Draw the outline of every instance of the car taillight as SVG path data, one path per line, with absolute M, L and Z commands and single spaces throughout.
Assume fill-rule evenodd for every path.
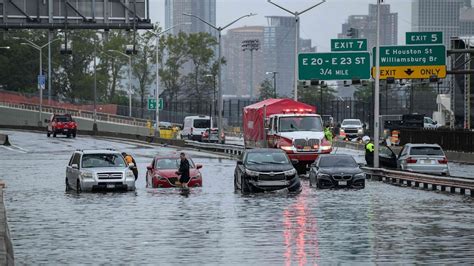
M 406 163 L 411 164 L 417 163 L 417 160 L 410 157 L 406 159 Z
M 448 162 L 447 158 L 442 158 L 444 159 L 438 160 L 439 164 L 447 164 Z
M 208 137 L 209 134 L 206 130 L 204 133 L 203 131 L 203 136 L 206 137 Z

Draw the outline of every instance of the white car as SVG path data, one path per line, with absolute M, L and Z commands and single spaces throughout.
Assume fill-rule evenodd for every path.
M 344 119 L 341 125 L 340 132 L 345 134 L 346 136 L 350 138 L 357 137 L 362 137 L 364 134 L 363 126 L 362 122 L 358 119 Z
M 449 170 L 447 157 L 441 147 L 437 144 L 415 144 L 407 143 L 403 148 L 400 153 L 397 164 L 399 168 L 403 170 L 422 173 L 442 175 L 450 175 Z
M 76 150 L 72 155 L 66 170 L 66 178 L 65 183 L 66 187 L 66 191 L 73 189 L 78 192 L 100 190 L 109 190 L 109 189 L 130 191 L 135 190 L 135 176 L 130 168 L 134 166 L 133 164 L 128 165 L 120 152 L 112 150 Z

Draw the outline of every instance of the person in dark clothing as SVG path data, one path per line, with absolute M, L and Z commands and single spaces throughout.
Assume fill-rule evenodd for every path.
M 184 188 L 188 188 L 188 183 L 190 180 L 190 166 L 189 162 L 186 157 L 185 153 L 181 153 L 180 156 L 180 160 L 181 158 L 179 169 L 177 173 L 176 174 L 180 175 L 179 182 L 180 182 L 182 187 Z
M 373 143 L 369 137 L 366 136 L 362 138 L 365 144 L 365 157 L 367 164 L 367 166 L 373 167 L 374 153 L 375 147 Z

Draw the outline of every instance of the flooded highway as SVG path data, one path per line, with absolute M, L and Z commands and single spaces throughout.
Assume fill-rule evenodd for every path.
M 181 196 L 177 189 L 145 189 L 145 170 L 155 154 L 164 155 L 181 151 L 170 147 L 161 147 L 80 136 L 76 139 L 48 138 L 43 134 L 14 131 L 2 131 L 9 133 L 13 147 L 0 147 L 0 176 L 7 184 L 4 196 L 17 264 L 138 264 L 287 265 L 301 265 L 339 263 L 362 263 L 366 264 L 395 263 L 400 264 L 425 263 L 474 264 L 474 199 L 467 197 L 405 188 L 369 181 L 364 190 L 318 190 L 310 188 L 307 181 L 303 181 L 303 191 L 300 195 L 270 194 L 243 196 L 234 192 L 233 177 L 235 161 L 211 153 L 185 150 L 196 163 L 203 164 L 203 188 L 192 188 L 189 197 Z M 79 149 L 110 148 L 131 153 L 137 161 L 139 168 L 137 191 L 128 193 L 65 193 L 65 168 L 73 151 Z

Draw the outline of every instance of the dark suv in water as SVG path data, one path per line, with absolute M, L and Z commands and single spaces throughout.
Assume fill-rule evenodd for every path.
M 301 192 L 301 183 L 293 164 L 297 161 L 291 162 L 286 153 L 279 149 L 252 149 L 244 152 L 242 159 L 237 162 L 234 174 L 234 186 L 236 191 L 239 190 L 243 193 L 263 192 L 267 191 L 284 190 L 286 189 L 290 192 Z
M 312 164 L 309 175 L 310 179 L 310 186 L 315 186 L 318 188 L 336 188 L 340 187 L 361 188 L 365 188 L 365 181 L 366 177 L 364 173 L 351 155 L 337 154 L 331 154 L 329 155 L 322 155 Z

